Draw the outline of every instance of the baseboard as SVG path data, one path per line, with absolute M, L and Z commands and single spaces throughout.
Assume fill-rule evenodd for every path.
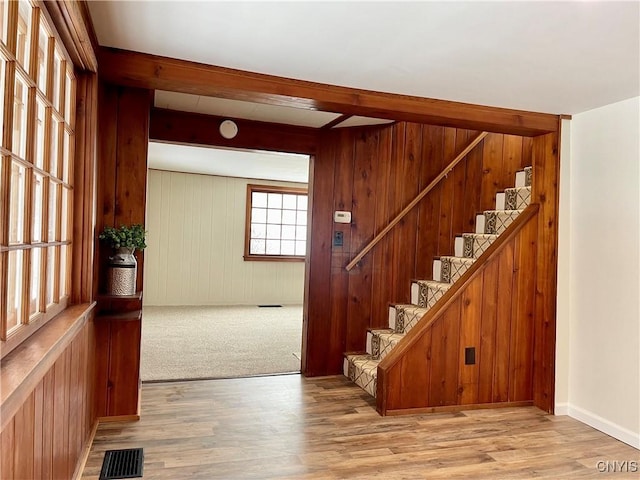
M 569 405 L 566 401 L 562 403 L 556 403 L 555 406 L 554 411 L 554 415 L 559 416 L 564 416 L 569 415 Z
M 87 460 L 88 460 L 91 449 L 97 430 L 99 422 L 96 420 L 92 428 L 89 436 L 87 440 L 83 446 L 82 453 L 77 463 L 75 471 L 72 478 L 74 480 L 80 480 L 82 476 Z
M 631 431 L 608 420 L 582 408 L 567 404 L 567 411 L 569 416 L 633 447 L 640 450 L 640 434 Z

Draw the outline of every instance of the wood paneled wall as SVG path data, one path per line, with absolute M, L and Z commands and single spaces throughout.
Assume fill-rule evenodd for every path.
M 314 160 L 310 184 L 312 235 L 306 285 L 308 302 L 303 333 L 303 372 L 307 375 L 324 375 L 341 373 L 344 351 L 364 351 L 367 327 L 387 327 L 388 303 L 409 303 L 411 279 L 431 279 L 432 260 L 436 256 L 453 254 L 454 237 L 458 234 L 474 231 L 475 215 L 486 209 L 494 209 L 496 192 L 515 185 L 515 172 L 532 163 L 532 139 L 503 134 L 490 134 L 411 212 L 350 273 L 345 270 L 345 265 L 462 150 L 478 132 L 452 128 L 400 122 L 389 126 L 329 131 L 321 138 L 319 151 Z M 332 213 L 335 209 L 352 211 L 352 224 L 333 224 Z M 344 243 L 343 247 L 332 247 L 332 239 L 335 231 L 343 231 Z
M 149 135 L 149 113 L 153 98 L 152 92 L 147 90 L 114 86 L 102 83 L 99 88 L 98 147 L 98 182 L 96 230 L 100 233 L 106 225 L 117 227 L 123 224 L 145 223 L 147 167 L 147 158 Z M 103 291 L 105 287 L 106 273 L 105 263 L 110 252 L 109 248 L 99 248 L 100 257 L 95 266 L 98 277 L 96 288 Z M 137 251 L 138 269 L 137 285 L 139 289 L 142 285 L 144 256 Z
M 149 115 L 153 95 L 149 90 L 121 87 L 101 83 L 99 87 L 98 146 L 98 174 L 96 231 L 101 232 L 105 226 L 119 226 L 123 224 L 145 223 L 147 168 L 147 155 L 149 135 Z M 139 374 L 141 319 L 122 321 L 110 321 L 96 320 L 95 397 L 96 413 L 99 418 L 109 417 L 136 418 L 139 413 Z M 108 259 L 111 249 L 97 243 L 98 258 L 94 263 L 94 287 L 97 293 L 105 291 Z M 144 261 L 143 252 L 136 252 L 138 264 L 137 279 L 137 289 L 141 291 L 143 283 Z
M 72 477 L 84 452 L 85 444 L 89 442 L 96 424 L 91 399 L 91 352 L 92 322 L 85 320 L 84 325 L 29 395 L 12 419 L 3 419 L 4 426 L 1 436 L 0 478 L 4 480 L 47 479 L 68 479 Z
M 533 402 L 534 334 L 535 293 L 536 283 L 535 270 L 538 222 L 533 206 L 520 224 L 512 224 L 519 231 L 503 241 L 486 262 L 479 264 L 477 270 L 460 279 L 461 288 L 442 299 L 441 310 L 431 311 L 408 335 L 406 339 L 410 345 L 394 351 L 381 362 L 378 372 L 378 405 L 382 413 L 387 414 L 406 409 L 436 410 L 444 406 Z M 475 364 L 465 365 L 465 348 L 475 348 Z

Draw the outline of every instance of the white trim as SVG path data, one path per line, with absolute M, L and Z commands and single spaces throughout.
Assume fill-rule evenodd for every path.
M 593 413 L 570 404 L 559 404 L 555 407 L 567 405 L 567 412 L 569 416 L 586 424 L 631 446 L 640 450 L 640 433 L 634 432 L 610 421 Z
M 569 404 L 565 402 L 561 403 L 556 403 L 555 406 L 554 411 L 554 415 L 559 416 L 564 416 L 569 415 Z

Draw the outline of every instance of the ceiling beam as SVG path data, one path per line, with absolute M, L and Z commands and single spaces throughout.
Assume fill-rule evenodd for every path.
M 558 116 L 554 115 L 475 105 L 457 102 L 355 89 L 255 73 L 123 50 L 100 47 L 98 55 L 98 60 L 101 79 L 111 83 L 142 88 L 163 90 L 305 109 L 389 119 L 529 136 L 533 136 L 558 131 Z
M 352 117 L 354 115 L 347 114 L 343 114 L 329 122 L 321 127 L 324 130 L 328 130 Z
M 262 150 L 315 155 L 318 141 L 318 130 L 313 128 L 254 121 L 156 108 L 152 108 L 150 118 L 150 129 L 149 136 L 150 140 L 187 145 L 201 145 Z M 238 125 L 238 134 L 232 139 L 226 139 L 219 133 L 219 127 L 222 121 L 232 119 Z

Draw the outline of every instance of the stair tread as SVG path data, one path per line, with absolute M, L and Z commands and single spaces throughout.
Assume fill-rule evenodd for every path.
M 389 328 L 369 328 L 367 331 L 373 334 L 379 334 L 393 332 L 393 330 Z
M 439 258 L 441 259 L 445 259 L 449 261 L 455 261 L 463 263 L 474 263 L 476 259 L 474 258 L 465 257 L 449 256 L 443 256 Z
M 525 210 L 523 209 L 518 209 L 516 210 L 487 210 L 483 211 L 484 214 L 488 213 L 507 214 L 511 214 L 515 212 L 519 213 L 518 214 L 523 212 Z
M 494 239 L 498 237 L 500 235 L 496 234 L 478 233 L 463 233 L 462 235 L 463 239 L 465 237 L 469 238 L 474 237 L 472 238 Z
M 451 287 L 451 283 L 442 282 L 434 280 L 423 280 L 415 279 L 417 280 L 413 280 L 413 283 L 421 284 L 426 286 L 430 286 L 433 288 L 439 289 L 446 290 Z
M 377 376 L 377 367 L 380 361 L 379 359 L 375 359 L 372 355 L 368 354 L 360 354 L 358 355 L 348 355 L 347 359 L 351 362 L 358 368 L 372 376 Z

